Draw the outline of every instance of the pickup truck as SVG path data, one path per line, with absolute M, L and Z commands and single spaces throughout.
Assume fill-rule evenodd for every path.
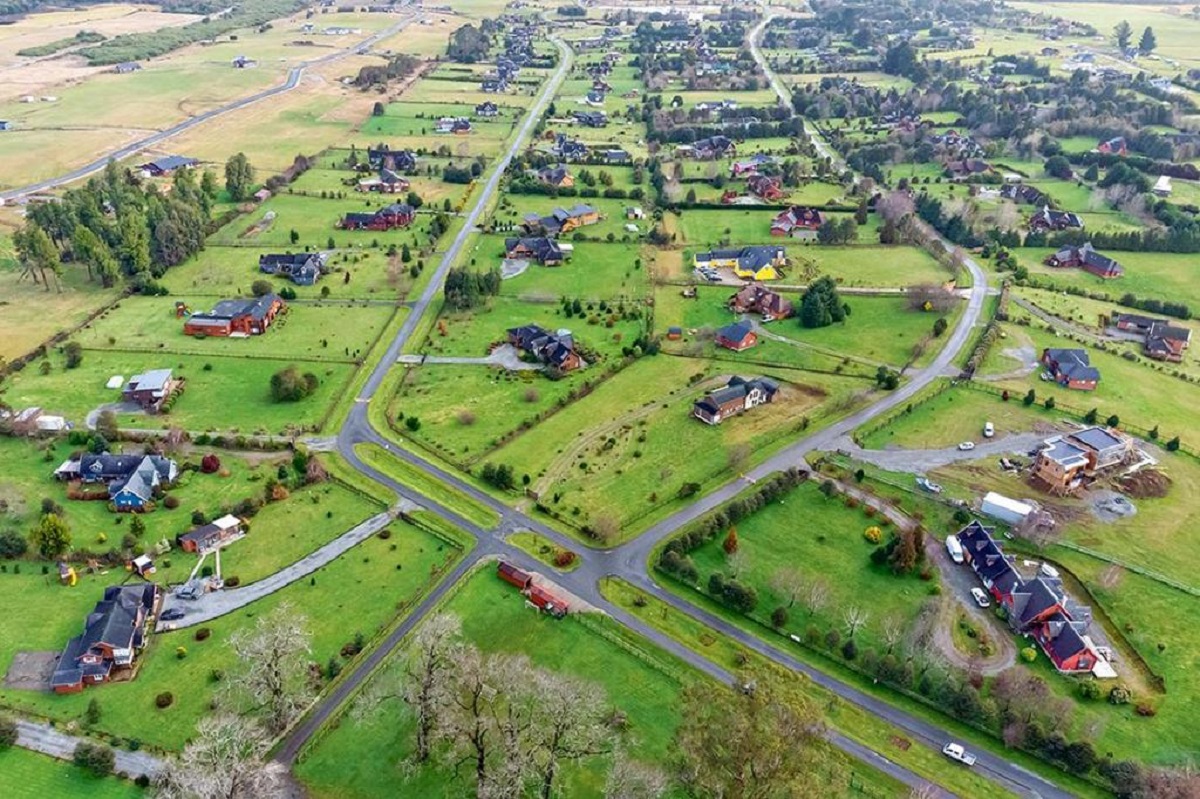
M 951 742 L 946 744 L 941 752 L 949 758 L 955 760 L 969 767 L 973 765 L 976 761 L 976 756 L 965 751 L 964 747 L 960 744 Z

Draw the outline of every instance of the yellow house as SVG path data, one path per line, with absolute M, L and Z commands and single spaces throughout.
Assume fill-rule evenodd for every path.
M 732 270 L 737 277 L 748 280 L 769 281 L 782 277 L 780 269 L 788 264 L 784 247 L 775 245 L 744 246 L 737 249 L 716 249 L 709 251 L 696 253 L 694 257 L 694 266 L 698 269 L 713 269 L 724 268 Z

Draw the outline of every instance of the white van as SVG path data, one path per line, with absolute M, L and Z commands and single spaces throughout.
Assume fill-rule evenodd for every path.
M 994 427 L 992 422 L 989 421 L 984 424 L 983 433 L 984 437 L 989 438 L 994 437 Z
M 964 553 L 960 541 L 954 533 L 947 536 L 945 543 L 948 552 L 953 561 L 957 564 L 962 564 L 964 561 Z

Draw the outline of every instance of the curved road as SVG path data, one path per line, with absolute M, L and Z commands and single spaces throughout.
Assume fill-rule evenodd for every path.
M 335 444 L 339 452 L 358 471 L 474 536 L 477 544 L 388 637 L 315 704 L 279 746 L 274 758 L 290 766 L 308 741 L 458 581 L 484 559 L 502 556 L 535 571 L 543 566 L 503 540 L 515 530 L 532 530 L 573 549 L 576 542 L 505 504 L 409 450 L 397 448 L 370 425 L 367 407 L 440 291 L 447 271 L 453 266 L 496 191 L 510 162 L 531 132 L 572 64 L 573 53 L 560 39 L 550 37 L 561 53 L 559 66 L 544 87 L 505 154 L 495 166 L 464 224 L 443 256 L 424 291 L 360 391 Z M 736 495 L 749 484 L 780 470 L 802 465 L 808 452 L 830 448 L 839 437 L 906 401 L 949 368 L 968 341 L 980 317 L 987 292 L 986 274 L 972 259 L 965 262 L 974 279 L 966 311 L 932 364 L 910 375 L 905 385 L 844 419 L 783 449 L 743 476 L 724 485 L 629 542 L 608 551 L 585 551 L 578 571 L 553 575 L 556 582 L 670 653 L 716 679 L 729 683 L 731 674 L 607 601 L 598 588 L 603 577 L 617 576 L 745 646 L 798 673 L 899 728 L 919 742 L 936 749 L 952 738 L 946 731 L 809 666 L 787 652 L 792 643 L 782 638 L 777 647 L 657 586 L 647 569 L 652 548 L 676 530 Z M 497 511 L 502 521 L 495 529 L 485 530 L 361 462 L 354 450 L 356 444 L 369 442 L 385 446 L 391 453 Z M 294 89 L 305 69 L 368 47 L 402 29 L 416 17 L 412 15 L 352 47 L 294 67 L 283 84 L 210 111 L 120 149 L 99 160 L 57 178 L 0 193 L 5 199 L 62 185 L 102 169 L 109 160 L 127 156 L 217 116 Z M 1047 780 L 988 752 L 980 752 L 977 771 L 1000 786 L 1023 795 L 1065 799 L 1071 795 Z M 926 781 L 856 742 L 831 732 L 828 737 L 834 746 L 912 786 L 923 786 Z M 769 69 L 756 41 L 770 18 L 756 26 L 750 36 L 751 50 L 783 103 L 791 104 L 786 91 Z M 814 138 L 820 152 L 839 161 Z
M 289 92 L 297 86 L 306 69 L 334 61 L 352 53 L 364 51 L 380 41 L 399 32 L 409 25 L 419 15 L 409 12 L 404 18 L 394 24 L 347 48 L 304 62 L 290 69 L 284 83 L 209 110 L 180 122 L 175 125 L 117 149 L 83 166 L 59 176 L 28 185 L 0 191 L 0 199 L 7 201 L 29 194 L 44 191 L 77 181 L 101 170 L 112 160 L 123 159 L 223 114 L 250 106 L 263 100 Z

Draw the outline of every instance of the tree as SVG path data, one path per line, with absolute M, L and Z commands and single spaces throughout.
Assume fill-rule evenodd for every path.
M 13 241 L 18 257 L 24 269 L 23 274 L 31 276 L 36 284 L 38 274 L 46 291 L 50 290 L 50 280 L 47 271 L 56 278 L 61 274 L 61 258 L 58 250 L 45 230 L 37 224 L 28 224 L 25 228 L 14 234 Z
M 723 542 L 723 549 L 726 555 L 732 555 L 738 551 L 739 545 L 736 527 L 731 526 Z
M 41 556 L 46 559 L 53 559 L 59 557 L 70 548 L 72 540 L 69 528 L 65 521 L 56 513 L 46 513 L 41 518 L 33 534 L 33 541 Z
M 813 795 L 806 782 L 813 745 L 820 735 L 820 727 L 812 710 L 801 697 L 769 681 L 766 675 L 749 674 L 738 677 L 739 690 L 714 689 L 701 683 L 691 685 L 683 691 L 682 721 L 676 733 L 675 748 L 678 754 L 681 782 L 693 795 L 746 799 Z
M 110 441 L 116 440 L 119 436 L 119 428 L 116 414 L 111 410 L 104 410 L 99 415 L 96 422 L 96 430 L 98 434 Z
M 607 778 L 604 795 L 605 799 L 657 799 L 665 793 L 669 784 L 668 776 L 661 770 L 653 766 L 632 760 L 623 750 L 617 750 L 613 757 L 613 763 Z
M 1118 415 L 1114 414 L 1108 417 L 1105 422 L 1107 426 L 1111 428 L 1115 428 L 1119 427 L 1120 420 Z
M 201 176 L 200 188 L 203 194 L 211 199 L 216 199 L 218 192 L 218 186 L 216 176 L 214 172 L 206 169 Z
M 772 625 L 777 629 L 781 629 L 786 626 L 789 618 L 788 608 L 782 606 L 778 606 L 772 611 L 771 618 Z
M 531 734 L 535 758 L 540 770 L 540 799 L 551 799 L 555 790 L 555 782 L 562 764 L 578 761 L 610 751 L 612 746 L 612 731 L 605 723 L 607 705 L 605 693 L 598 685 L 565 675 L 537 669 L 532 676 L 531 690 L 537 698 L 534 708 Z
M 1156 37 L 1151 27 L 1147 26 L 1143 32 L 1139 44 L 1139 49 L 1142 54 L 1148 55 L 1156 49 L 1157 44 Z
M 81 224 L 76 226 L 72 239 L 71 249 L 76 262 L 81 263 L 87 268 L 90 278 L 98 278 L 104 288 L 109 288 L 113 286 L 119 273 L 119 266 L 110 248 L 98 235 L 85 225 Z
M 869 616 L 865 610 L 857 606 L 852 606 L 843 613 L 843 620 L 845 624 L 849 638 L 853 638 L 858 631 L 864 626 Z
M 1174 452 L 1179 450 L 1181 442 L 1179 437 L 1175 436 L 1169 440 L 1165 446 L 1168 451 Z
M 146 527 L 144 522 L 139 514 L 132 514 L 132 517 L 130 521 L 130 534 L 139 539 L 146 533 Z
M 81 344 L 76 341 L 71 341 L 64 345 L 63 350 L 65 358 L 65 368 L 70 369 L 76 368 L 82 363 L 83 357 L 83 349 Z
M 1073 173 L 1070 163 L 1064 156 L 1056 155 L 1047 159 L 1044 165 L 1045 172 L 1053 177 L 1064 179 L 1070 179 Z
M 6 749 L 16 745 L 19 735 L 17 724 L 15 720 L 7 716 L 0 716 L 0 750 Z
M 1023 399 L 1023 404 L 1027 407 L 1032 406 L 1036 401 L 1036 395 L 1035 390 L 1031 388 L 1026 394 Z
M 239 660 L 236 670 L 226 682 L 232 700 L 246 712 L 263 715 L 263 723 L 272 735 L 280 733 L 290 725 L 307 704 L 311 694 L 308 657 L 311 653 L 310 638 L 306 620 L 290 603 L 284 602 L 273 611 L 259 618 L 253 628 L 239 630 L 230 636 L 230 645 Z
M 425 762 L 429 757 L 441 710 L 448 702 L 453 665 L 461 649 L 461 620 L 452 614 L 438 614 L 422 624 L 414 637 L 409 656 L 406 662 L 402 698 L 416 718 L 417 731 L 414 758 L 419 764 Z
M 254 170 L 245 154 L 240 152 L 228 158 L 225 167 L 225 175 L 226 189 L 234 201 L 241 201 L 250 196 L 254 181 Z
M 769 579 L 769 585 L 773 591 L 788 602 L 787 608 L 794 607 L 796 600 L 804 588 L 804 582 L 801 573 L 795 568 L 785 566 L 776 570 Z
M 78 766 L 85 769 L 98 777 L 106 776 L 112 773 L 115 765 L 115 754 L 111 747 L 86 741 L 81 741 L 76 746 L 73 753 L 73 762 Z
M 177 758 L 168 759 L 166 769 L 157 780 L 158 799 L 224 799 L 240 797 L 280 795 L 274 779 L 261 761 L 269 743 L 263 729 L 251 718 L 222 711 L 199 720 L 196 735 Z
M 1128 21 L 1122 20 L 1113 28 L 1114 40 L 1118 48 L 1123 51 L 1129 47 L 1132 35 L 1132 28 Z
M 942 336 L 948 327 L 948 323 L 945 317 L 939 317 L 935 322 L 932 329 L 933 336 L 938 337 Z
M 808 328 L 817 328 L 843 321 L 845 317 L 845 308 L 837 292 L 836 284 L 831 276 L 822 276 L 810 285 L 801 302 L 799 317 L 801 326 Z
M 263 279 L 259 279 L 252 282 L 251 289 L 251 293 L 256 297 L 262 297 L 273 292 L 273 286 L 270 281 Z
M 306 398 L 314 392 L 320 383 L 317 376 L 311 372 L 307 372 L 301 375 L 295 365 L 289 365 L 272 376 L 270 382 L 270 389 L 273 400 L 277 402 L 294 402 Z

